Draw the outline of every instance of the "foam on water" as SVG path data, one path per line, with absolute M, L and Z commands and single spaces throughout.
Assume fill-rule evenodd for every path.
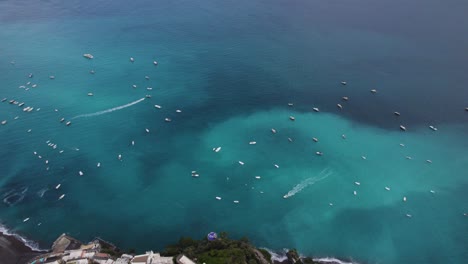
M 31 249 L 31 250 L 39 252 L 46 252 L 49 250 L 41 249 L 38 244 L 38 243 L 32 240 L 30 240 L 14 232 L 13 232 L 4 226 L 5 225 L 0 224 L 0 233 L 5 235 L 8 236 L 12 236 L 19 240 L 20 241 L 25 245 Z
M 73 117 L 72 119 L 87 117 L 92 117 L 106 114 L 111 113 L 115 111 L 121 110 L 132 106 L 141 102 L 145 100 L 145 98 L 141 98 L 133 102 L 123 105 L 109 109 L 88 114 L 84 114 Z
M 308 178 L 295 186 L 286 194 L 282 197 L 284 198 L 288 198 L 291 197 L 295 195 L 308 186 L 311 185 L 315 184 L 315 183 L 324 179 L 332 175 L 332 172 L 328 172 L 327 169 L 322 170 L 318 176 L 316 176 Z

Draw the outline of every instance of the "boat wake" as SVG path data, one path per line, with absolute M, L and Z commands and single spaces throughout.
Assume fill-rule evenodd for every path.
M 124 109 L 130 107 L 143 101 L 146 98 L 142 98 L 140 99 L 135 101 L 127 104 L 109 109 L 93 113 L 88 114 L 84 114 L 73 117 L 72 119 L 87 117 L 92 117 L 101 115 Z
M 311 177 L 306 179 L 292 188 L 288 193 L 283 196 L 284 199 L 294 196 L 308 186 L 313 184 L 326 178 L 333 174 L 328 168 L 321 171 L 318 176 Z
M 23 188 L 11 190 L 3 195 L 3 202 L 9 206 L 13 206 L 21 202 L 25 197 L 28 190 L 28 187 L 23 187 Z

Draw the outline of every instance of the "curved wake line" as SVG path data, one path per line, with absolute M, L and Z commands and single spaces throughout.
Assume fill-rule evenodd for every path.
M 313 184 L 326 178 L 333 174 L 331 171 L 330 173 L 328 169 L 323 169 L 318 176 L 308 178 L 303 181 L 295 186 L 285 195 L 284 194 L 283 198 L 288 198 L 298 193 L 308 186 Z
M 126 108 L 134 105 L 139 103 L 144 100 L 145 100 L 145 98 L 141 98 L 141 99 L 135 101 L 127 104 L 109 109 L 93 113 L 88 114 L 84 114 L 76 116 L 70 119 L 73 119 L 85 117 L 90 117 L 97 116 L 109 113 Z

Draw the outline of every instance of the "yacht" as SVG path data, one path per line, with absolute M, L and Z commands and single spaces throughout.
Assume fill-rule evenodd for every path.
M 390 191 L 390 188 L 389 187 L 385 187 L 385 190 Z
M 173 121 L 169 118 L 165 118 L 165 122 L 170 122 Z
M 71 121 L 67 121 L 66 124 L 66 126 L 70 126 L 71 125 Z
M 254 145 L 258 142 L 254 141 L 252 141 L 248 143 L 250 144 L 248 145 Z
M 219 152 L 221 149 L 221 147 L 216 147 L 218 148 L 213 148 L 214 153 L 215 152 Z
M 435 127 L 431 125 L 432 126 L 429 126 L 430 129 L 434 131 L 435 131 L 439 130 Z
M 293 116 L 289 116 L 289 118 L 291 121 L 295 121 L 295 117 Z
M 347 101 L 350 99 L 346 96 L 345 96 L 343 97 L 342 98 L 343 101 Z
M 162 107 L 159 105 L 154 105 L 155 108 L 161 109 Z
M 343 106 L 341 104 L 337 104 L 337 106 L 339 109 L 343 109 Z
M 86 95 L 90 96 L 93 96 L 93 93 L 89 93 Z
M 153 61 L 153 63 L 155 66 L 159 64 L 158 63 L 157 61 Z
M 79 175 L 82 176 L 85 174 L 81 171 L 79 171 Z
M 275 168 L 279 168 L 279 165 L 275 164 L 274 163 Z
M 276 133 L 278 132 L 273 128 L 272 127 L 271 132 L 275 134 Z
M 241 165 L 244 165 L 244 162 L 240 161 L 237 162 Z
M 62 194 L 59 198 L 58 200 L 60 200 L 64 198 L 65 196 L 65 194 Z
M 60 121 L 61 123 L 65 121 L 65 118 L 61 118 Z
M 402 125 L 400 125 L 400 129 L 403 131 L 406 131 L 406 127 Z
M 55 188 L 55 189 L 59 189 L 61 186 L 61 184 L 58 184 Z
M 341 83 L 342 85 L 346 85 L 348 83 L 346 81 L 342 81 Z
M 318 112 L 320 111 L 319 108 L 315 108 L 317 107 L 313 108 L 313 111 Z
M 95 57 L 91 54 L 87 53 L 88 54 L 83 54 L 83 58 L 84 57 L 88 59 L 92 59 Z
M 0 122 L 2 123 L 0 124 L 5 125 L 7 122 L 7 120 L 4 120 Z

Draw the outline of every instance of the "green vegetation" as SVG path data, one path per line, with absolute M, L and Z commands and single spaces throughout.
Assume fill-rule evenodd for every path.
M 271 263 L 269 253 L 265 250 L 260 251 L 259 257 L 256 253 L 256 249 L 251 246 L 247 238 L 243 238 L 239 240 L 232 240 L 228 238 L 227 233 L 219 233 L 219 238 L 214 241 L 209 241 L 205 238 L 201 240 L 196 240 L 186 237 L 181 238 L 178 243 L 168 246 L 162 253 L 162 255 L 173 256 L 183 254 L 199 263 L 220 264 L 254 264 Z M 263 255 L 266 260 L 260 260 Z

